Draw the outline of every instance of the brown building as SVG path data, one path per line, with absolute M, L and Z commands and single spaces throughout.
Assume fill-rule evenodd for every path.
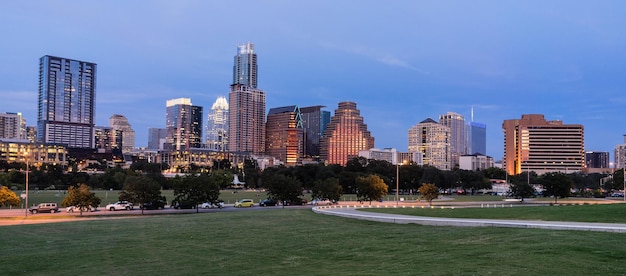
M 524 114 L 521 119 L 505 120 L 502 126 L 504 133 L 504 151 L 503 166 L 507 173 L 513 175 L 532 170 L 538 174 L 553 172 L 570 172 L 581 171 L 584 166 L 584 127 L 579 124 L 564 124 L 559 120 L 547 122 L 542 114 Z
M 290 166 L 301 164 L 301 159 L 303 152 L 303 135 L 302 118 L 299 107 L 295 106 L 289 106 L 270 109 L 267 117 L 266 128 L 266 132 L 265 151 L 266 155 L 272 156 L 285 163 L 285 165 Z
M 364 122 L 363 117 L 360 116 L 360 112 L 356 107 L 356 103 L 352 102 L 340 102 L 334 114 L 321 139 L 320 157 L 328 163 L 333 164 L 345 165 L 349 159 L 353 158 L 358 156 L 360 150 L 366 150 L 374 148 L 374 138 L 367 129 L 367 125 Z

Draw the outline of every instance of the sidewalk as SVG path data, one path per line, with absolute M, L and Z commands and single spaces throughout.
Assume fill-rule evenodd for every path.
M 331 215 L 355 219 L 402 224 L 415 224 L 435 226 L 450 226 L 473 227 L 497 227 L 520 228 L 534 228 L 560 230 L 593 231 L 626 233 L 626 224 L 573 222 L 555 221 L 536 221 L 514 220 L 476 219 L 468 219 L 429 217 L 400 215 L 368 212 L 359 210 L 353 207 L 346 207 L 342 206 L 338 208 L 333 206 L 329 207 L 313 207 L 313 212 L 320 214 Z

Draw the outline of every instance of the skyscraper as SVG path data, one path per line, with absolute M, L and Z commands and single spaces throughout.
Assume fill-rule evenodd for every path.
M 330 112 L 321 110 L 325 106 L 312 106 L 308 107 L 304 107 L 300 108 L 301 115 L 304 134 L 304 155 L 311 157 L 319 157 L 320 153 L 320 140 L 330 120 Z
M 529 171 L 533 171 L 539 174 L 554 172 L 573 172 L 582 170 L 584 163 L 584 127 L 579 124 L 564 124 L 559 120 L 547 122 L 542 114 L 524 114 L 521 119 L 504 120 L 502 126 L 504 133 L 504 151 L 503 166 L 508 174 L 514 175 Z
M 450 160 L 452 168 L 453 168 L 459 164 L 459 157 L 467 152 L 467 145 L 465 125 L 465 120 L 463 116 L 457 113 L 452 112 L 448 112 L 439 116 L 439 123 L 450 128 L 450 135 L 449 140 L 450 148 L 449 147 L 450 154 Z
M 233 83 L 230 88 L 229 97 L 228 148 L 230 152 L 245 152 L 253 154 L 259 154 L 264 152 L 265 148 L 265 120 L 266 96 L 264 91 L 257 89 L 257 70 L 256 55 L 254 52 L 254 46 L 251 42 L 239 46 L 238 53 L 235 57 Z
M 133 150 L 135 146 L 135 132 L 132 128 L 126 117 L 122 115 L 118 114 L 113 114 L 109 119 L 109 125 L 112 129 L 122 131 L 122 147 L 121 149 L 124 154 Z
M 302 118 L 300 110 L 297 105 L 269 109 L 270 110 L 267 117 L 266 128 L 266 146 L 265 153 L 270 156 L 274 157 L 283 162 L 289 166 L 301 164 L 301 159 L 303 152 L 303 137 Z
M 166 105 L 166 149 L 175 150 L 186 150 L 192 148 L 197 148 L 201 146 L 202 128 L 202 107 L 198 106 L 193 106 L 190 98 L 178 98 L 180 99 L 167 100 Z
M 325 131 L 320 141 L 320 158 L 326 161 L 330 164 L 338 164 L 343 166 L 352 158 L 358 157 L 359 151 L 374 148 L 374 138 L 368 130 L 363 118 L 360 114 L 360 112 L 356 107 L 356 103 L 352 102 L 340 102 Z
M 451 132 L 449 127 L 439 123 L 430 118 L 427 118 L 409 129 L 408 134 L 408 151 L 421 153 L 423 157 L 423 164 L 432 166 L 442 170 L 449 170 L 453 168 L 450 161 L 451 155 L 449 138 Z
M 254 51 L 254 44 L 249 42 L 238 46 L 238 54 L 234 57 L 233 78 L 233 84 L 239 84 L 244 85 L 251 88 L 257 88 L 257 57 Z
M 228 131 L 229 109 L 228 103 L 225 97 L 218 97 L 212 106 L 208 114 L 206 138 L 206 145 L 208 149 L 219 151 L 225 151 L 228 147 Z
M 486 124 L 475 122 L 468 122 L 467 129 L 468 147 L 467 154 L 476 155 L 474 154 L 486 155 Z
M 40 58 L 39 77 L 38 118 L 37 141 L 45 143 L 65 144 L 69 148 L 94 148 L 96 72 L 97 64 L 93 63 L 45 55 Z
M 0 138 L 9 139 L 17 139 L 22 140 L 27 139 L 26 125 L 26 121 L 23 117 L 21 113 L 0 113 Z

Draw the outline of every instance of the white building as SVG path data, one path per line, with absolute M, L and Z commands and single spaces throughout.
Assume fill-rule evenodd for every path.
M 470 170 L 474 171 L 479 170 L 483 170 L 489 168 L 494 167 L 494 161 L 492 157 L 479 154 L 475 154 L 471 155 L 464 155 L 460 156 L 459 168 L 463 170 Z
M 399 152 L 394 148 L 388 148 L 382 149 L 372 148 L 368 150 L 360 150 L 358 155 L 367 159 L 379 160 L 383 160 L 388 162 L 394 165 L 407 163 L 411 163 L 419 165 L 423 165 L 423 161 L 422 154 L 418 152 Z

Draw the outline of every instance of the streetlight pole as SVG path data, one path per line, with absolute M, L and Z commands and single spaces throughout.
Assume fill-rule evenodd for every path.
M 28 215 L 28 211 L 29 205 L 28 206 L 29 188 L 29 155 L 27 150 L 25 155 L 26 161 L 26 173 L 25 184 L 26 188 L 25 205 L 25 217 L 29 216 Z
M 396 207 L 398 206 L 399 202 L 399 164 L 396 164 L 396 196 Z

